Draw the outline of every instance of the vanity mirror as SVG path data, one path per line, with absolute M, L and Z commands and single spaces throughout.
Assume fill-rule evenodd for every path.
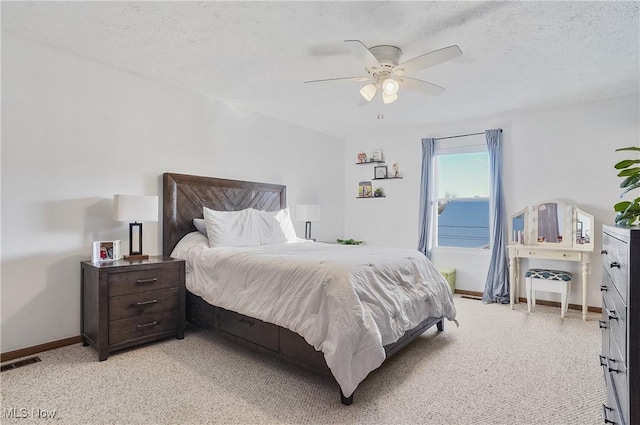
M 574 240 L 576 245 L 593 246 L 592 234 L 593 226 L 593 216 L 583 211 L 578 208 L 575 208 L 575 235 Z
M 567 205 L 561 201 L 546 201 L 534 206 L 534 219 L 533 228 L 536 229 L 535 238 L 532 244 L 557 244 L 557 246 L 571 246 L 572 228 L 571 222 L 572 218 L 572 207 Z
M 511 243 L 518 244 L 526 244 L 528 241 L 527 228 L 528 216 L 527 209 L 524 209 L 514 214 L 511 218 L 510 227 Z
M 581 250 L 593 250 L 592 232 L 594 224 L 592 215 L 587 213 L 573 205 L 560 200 L 550 200 L 522 209 L 511 216 L 510 225 L 510 244 L 515 244 L 536 246 L 541 245 L 561 247 L 569 247 Z

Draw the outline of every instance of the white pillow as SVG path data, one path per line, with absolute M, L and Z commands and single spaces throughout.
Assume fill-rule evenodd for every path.
M 197 230 L 202 233 L 206 236 L 207 235 L 206 224 L 204 219 L 194 218 L 193 221 L 193 223 Z
M 260 239 L 259 235 L 255 230 L 255 223 L 254 214 L 252 209 L 247 209 L 240 211 L 215 211 L 203 206 L 203 213 L 210 247 L 229 247 L 252 246 L 260 245 Z
M 289 209 L 286 208 L 281 210 L 269 212 L 265 211 L 255 210 L 256 224 L 256 229 L 259 233 L 260 239 L 262 245 L 297 242 L 298 239 L 291 221 Z

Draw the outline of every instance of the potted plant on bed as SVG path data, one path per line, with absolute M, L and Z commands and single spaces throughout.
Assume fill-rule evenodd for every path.
M 615 168 L 621 172 L 617 173 L 619 177 L 624 177 L 623 181 L 619 186 L 624 189 L 620 197 L 622 197 L 629 192 L 640 187 L 640 167 L 636 166 L 640 163 L 640 159 L 636 158 L 634 159 L 626 159 L 615 164 Z M 628 201 L 622 201 L 614 205 L 614 209 L 617 213 L 615 219 L 615 223 L 620 226 L 631 226 L 640 222 L 640 196 Z M 627 147 L 618 149 L 615 151 L 631 151 L 640 152 L 640 147 Z

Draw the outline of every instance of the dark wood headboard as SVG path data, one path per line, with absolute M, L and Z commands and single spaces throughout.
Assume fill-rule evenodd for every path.
M 188 233 L 196 230 L 191 220 L 204 216 L 202 210 L 204 206 L 215 210 L 228 211 L 236 211 L 248 208 L 253 208 L 268 211 L 274 211 L 286 207 L 286 186 L 282 185 L 224 179 L 169 173 L 163 173 L 163 255 L 169 256 L 178 241 Z

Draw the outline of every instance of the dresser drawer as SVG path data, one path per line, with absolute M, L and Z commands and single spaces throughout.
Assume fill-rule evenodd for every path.
M 603 233 L 603 248 L 601 252 L 603 268 L 611 279 L 616 288 L 620 294 L 626 305 L 627 302 L 627 290 L 628 268 L 629 248 L 627 243 L 616 238 L 606 233 Z
M 615 340 L 612 339 L 610 347 L 610 355 L 608 359 L 608 372 L 609 372 L 619 407 L 620 415 L 623 418 L 628 417 L 629 394 L 628 389 L 628 383 L 627 368 L 624 361 L 621 360 L 623 357 L 620 352 L 621 347 L 617 345 Z
M 137 316 L 111 321 L 109 324 L 109 344 L 111 345 L 137 338 L 177 329 L 178 325 L 178 310 L 171 310 L 156 313 L 139 315 Z
M 177 309 L 179 304 L 179 288 L 175 288 L 165 289 L 156 291 L 144 292 L 126 295 L 111 297 L 109 304 L 109 320 L 115 320 L 142 314 L 156 313 L 161 311 Z
M 607 317 L 610 330 L 610 339 L 615 340 L 619 347 L 623 356 L 622 360 L 626 362 L 626 339 L 627 311 L 626 307 L 617 291 L 614 289 L 605 292 L 603 297 L 604 303 L 603 308 L 603 312 Z M 607 279 L 604 275 L 602 279 Z
M 278 330 L 277 326 L 257 319 L 248 317 L 219 307 L 218 312 L 218 328 L 223 331 L 248 341 L 253 342 L 274 351 L 278 351 Z
M 151 291 L 159 289 L 175 287 L 179 286 L 180 276 L 178 267 L 173 268 L 166 267 L 120 273 L 111 273 L 109 276 L 109 297 Z
M 534 249 L 522 247 L 518 247 L 516 250 L 516 255 L 517 257 L 545 259 L 558 260 L 577 261 L 581 261 L 582 257 L 582 252 L 571 252 L 567 251 L 561 252 L 552 250 Z
M 606 405 L 603 405 L 603 419 L 605 423 L 616 425 L 622 425 L 621 418 L 619 403 L 617 397 L 614 387 L 611 374 L 607 372 L 605 376 L 606 385 L 609 390 L 607 392 L 607 401 Z

